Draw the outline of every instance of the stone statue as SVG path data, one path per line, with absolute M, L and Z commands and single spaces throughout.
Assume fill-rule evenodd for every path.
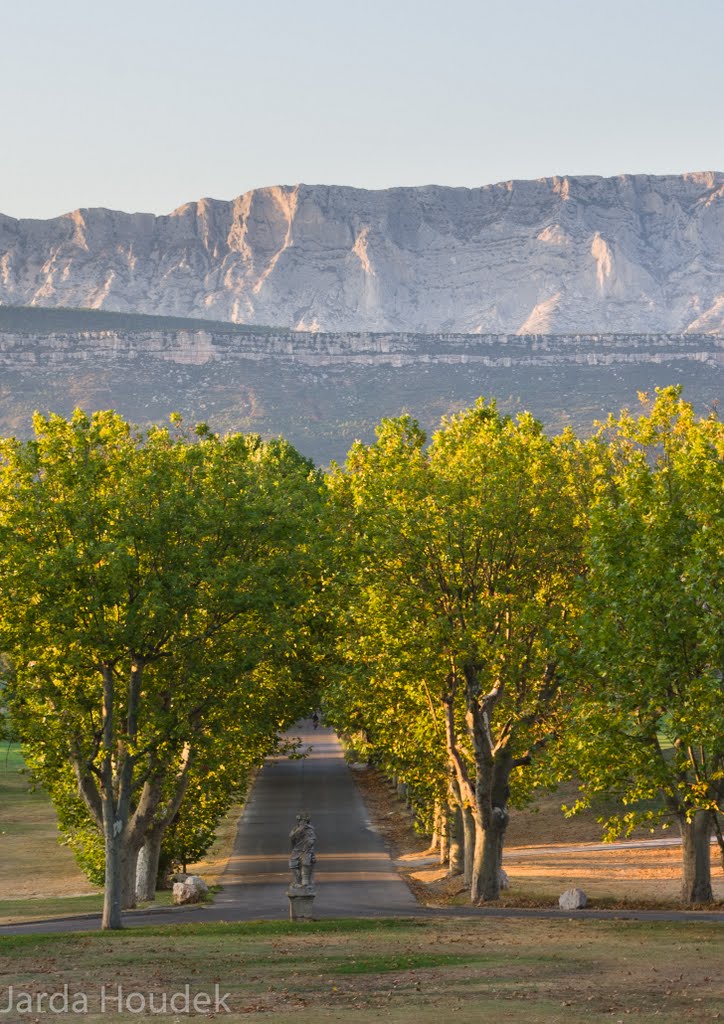
M 313 875 L 316 858 L 315 852 L 316 840 L 316 833 L 311 823 L 309 814 L 304 812 L 297 815 L 296 823 L 290 833 L 291 853 L 289 864 L 293 874 L 292 888 L 313 888 Z

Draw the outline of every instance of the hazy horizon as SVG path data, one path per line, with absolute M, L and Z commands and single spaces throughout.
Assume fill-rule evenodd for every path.
M 203 196 L 230 198 L 259 187 L 291 182 L 331 183 L 370 189 L 434 184 L 473 188 L 502 181 L 569 175 L 672 174 L 724 167 L 724 70 L 719 51 L 724 32 L 724 5 L 696 15 L 675 0 L 611 0 L 605 7 L 564 0 L 551 9 L 532 0 L 451 0 L 442 8 L 432 0 L 371 0 L 360 10 L 321 0 L 302 6 L 287 0 L 265 5 L 239 0 L 128 0 L 121 8 L 75 0 L 59 5 L 47 0 L 8 0 L 3 13 L 3 139 L 5 158 L 0 164 L 0 210 L 8 216 L 45 219 L 83 207 L 163 214 Z

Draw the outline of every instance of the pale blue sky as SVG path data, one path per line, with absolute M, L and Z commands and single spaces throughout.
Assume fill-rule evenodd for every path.
M 680 0 L 561 0 L 552 3 L 535 0 L 368 0 L 353 4 L 339 0 L 249 2 L 240 0 L 4 0 L 1 16 L 0 213 L 47 218 L 84 205 L 162 213 L 202 196 L 229 198 L 258 186 L 301 182 L 347 184 L 370 188 L 431 183 L 474 186 L 501 180 L 563 174 L 724 170 L 724 2 L 689 5 Z

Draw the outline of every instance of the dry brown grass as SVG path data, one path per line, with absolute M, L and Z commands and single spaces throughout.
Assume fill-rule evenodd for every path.
M 511 888 L 502 894 L 501 906 L 555 906 L 562 891 L 575 886 L 584 889 L 592 905 L 602 907 L 680 907 L 681 857 L 680 847 L 623 848 L 614 846 L 573 852 L 564 848 L 573 844 L 601 844 L 601 828 L 590 811 L 567 819 L 561 811 L 561 803 L 573 801 L 574 788 L 570 785 L 557 794 L 544 794 L 530 807 L 520 811 L 512 810 L 503 864 L 510 878 Z M 437 905 L 467 902 L 467 896 L 460 878 L 447 879 L 446 868 L 419 862 L 429 852 L 429 839 L 414 832 L 414 818 L 388 781 L 371 768 L 355 773 L 369 811 L 419 899 Z M 713 884 L 717 901 L 724 901 L 724 875 L 714 855 L 712 861 Z M 649 829 L 639 829 L 631 838 L 642 842 L 653 838 Z M 671 830 L 655 832 L 655 838 L 671 837 Z
M 383 1020 L 399 1024 L 479 1024 L 486 1021 L 540 1024 L 640 1021 L 675 1024 L 718 1020 L 722 1005 L 722 933 L 713 923 L 559 921 L 448 918 L 424 922 L 333 921 L 294 926 L 284 922 L 143 929 L 112 935 L 106 933 L 10 939 L 0 948 L 0 1009 L 9 984 L 31 993 L 61 990 L 67 983 L 71 993 L 86 992 L 89 1000 L 87 1021 L 117 1024 L 130 1019 L 130 1014 L 98 1013 L 100 986 L 147 993 L 174 993 L 188 983 L 194 992 L 212 992 L 217 982 L 229 996 L 229 1014 L 220 1013 L 217 1019 L 275 1024 L 314 1024 L 329 1021 L 362 1024 Z

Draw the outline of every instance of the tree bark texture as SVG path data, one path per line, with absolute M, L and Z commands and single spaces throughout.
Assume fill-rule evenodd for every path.
M 464 873 L 464 842 L 463 815 L 460 798 L 459 788 L 455 779 L 451 778 L 449 788 L 448 827 L 449 838 L 448 865 L 448 877 L 459 875 Z
M 139 852 L 137 844 L 126 841 L 123 846 L 121 859 L 122 885 L 122 910 L 132 909 L 137 905 L 136 894 L 136 880 L 137 864 Z
M 439 843 L 438 860 L 441 865 L 445 865 L 448 863 L 450 834 L 449 833 L 450 825 L 448 809 L 445 804 L 440 804 L 439 833 Z
M 103 686 L 103 718 L 102 739 L 103 759 L 100 775 L 100 795 L 105 843 L 106 862 L 102 927 L 106 929 L 122 928 L 121 910 L 135 906 L 135 867 L 137 854 L 141 843 L 129 830 L 134 764 L 134 759 L 127 746 L 116 736 L 116 684 L 114 667 L 110 664 L 102 664 L 101 671 Z M 128 683 L 128 705 L 125 738 L 133 743 L 137 730 L 137 717 L 143 665 L 133 658 Z M 94 801 L 86 796 L 86 802 L 91 808 Z
M 482 850 L 478 851 L 477 836 L 471 888 L 471 901 L 494 901 L 500 898 L 500 874 L 505 834 L 508 822 L 509 782 L 514 763 L 510 750 L 511 728 L 502 728 L 494 741 L 491 728 L 491 716 L 503 693 L 503 684 L 499 679 L 488 694 L 482 695 L 479 688 L 478 671 L 475 665 L 467 665 L 465 669 L 467 714 L 466 720 L 475 758 L 475 784 L 474 789 L 476 826 L 483 834 Z
M 475 844 L 475 837 L 476 831 L 474 817 L 469 807 L 465 806 L 462 811 L 464 836 L 464 883 L 469 889 L 472 883 L 473 871 L 473 860 Z
M 710 810 L 699 810 L 687 821 L 685 814 L 679 814 L 679 826 L 682 838 L 682 900 L 686 903 L 708 903 L 714 900 L 711 881 L 711 856 L 710 843 L 713 823 Z
M 457 787 L 461 808 L 464 839 L 464 880 L 466 887 L 470 888 L 472 903 L 478 900 L 477 889 L 473 884 L 473 879 L 477 877 L 475 865 L 482 866 L 482 823 L 478 815 L 475 787 L 470 777 L 466 763 L 458 748 L 453 707 L 456 684 L 451 672 L 449 697 L 443 702 L 445 721 L 446 744 L 451 774 Z
M 482 867 L 482 876 L 480 882 L 481 897 L 483 901 L 492 901 L 500 899 L 500 878 L 505 830 L 507 825 L 507 813 L 498 807 L 493 807 L 488 825 L 484 832 L 484 845 Z
M 155 899 L 163 833 L 162 829 L 155 829 L 147 834 L 144 844 L 139 852 L 136 870 L 136 897 L 139 902 L 147 902 Z
M 429 850 L 432 852 L 438 851 L 440 847 L 441 830 L 440 823 L 440 804 L 436 800 L 433 810 L 433 828 Z
M 104 800 L 103 808 L 105 849 L 105 866 L 104 899 L 102 918 L 102 929 L 120 929 L 122 925 L 121 913 L 122 905 L 122 842 L 120 832 L 115 832 L 115 817 L 112 802 Z
M 103 929 L 118 929 L 122 927 L 121 913 L 122 905 L 122 846 L 125 823 L 120 817 L 114 795 L 113 758 L 115 685 L 112 666 L 105 664 L 102 668 L 103 688 L 103 728 L 102 733 L 103 761 L 101 769 L 101 788 L 102 820 L 105 844 L 105 873 L 102 924 Z
M 471 870 L 470 895 L 471 903 L 478 903 L 483 897 L 483 891 L 482 886 L 483 874 L 485 832 L 480 823 L 476 820 L 473 852 Z
M 503 749 L 494 756 L 486 804 L 482 811 L 485 834 L 481 887 L 483 901 L 499 900 L 500 896 L 500 874 L 502 866 L 504 842 L 509 819 L 508 808 L 510 789 L 509 779 L 513 766 L 513 761 L 507 750 Z

